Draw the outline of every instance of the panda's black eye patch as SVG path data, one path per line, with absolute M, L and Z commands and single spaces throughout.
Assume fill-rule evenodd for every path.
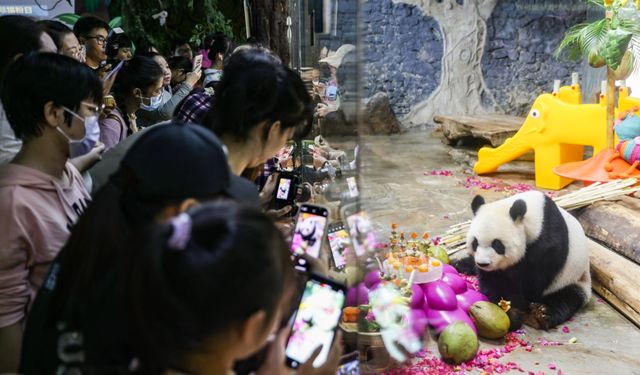
M 492 247 L 498 254 L 503 255 L 505 254 L 505 247 L 503 243 L 498 239 L 496 239 L 492 241 Z
M 478 242 L 477 238 L 474 237 L 473 241 L 472 242 L 472 250 L 475 252 L 476 251 L 478 246 Z

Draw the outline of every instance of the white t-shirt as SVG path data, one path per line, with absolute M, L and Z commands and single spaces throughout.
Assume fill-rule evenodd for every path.
M 10 162 L 18 152 L 20 150 L 22 143 L 19 139 L 17 139 L 10 125 L 3 108 L 2 104 L 0 102 L 0 165 L 6 164 Z

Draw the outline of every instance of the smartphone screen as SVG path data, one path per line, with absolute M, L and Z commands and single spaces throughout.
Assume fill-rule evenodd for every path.
M 325 93 L 327 100 L 331 101 L 335 101 L 337 98 L 338 90 L 337 86 L 333 85 L 327 87 Z
M 284 177 L 280 177 L 279 180 L 276 197 L 279 200 L 288 200 L 288 198 L 290 193 L 292 181 L 291 179 Z
M 303 204 L 300 208 L 295 228 L 291 247 L 291 251 L 295 254 L 301 255 L 305 253 L 315 258 L 319 257 L 327 223 L 328 211 L 326 208 L 311 205 Z
M 305 363 L 318 347 L 322 346 L 322 350 L 313 363 L 314 368 L 323 365 L 326 361 L 334 339 L 336 329 L 342 314 L 345 298 L 345 290 L 344 286 L 313 275 L 307 282 L 295 317 L 291 333 L 285 351 L 288 365 L 294 369 Z
M 347 215 L 347 218 L 346 218 L 350 236 L 356 256 L 363 256 L 366 252 L 368 248 L 373 248 L 376 244 L 376 240 L 374 232 L 373 233 L 371 222 L 366 212 L 362 211 Z
M 121 60 L 112 70 L 108 72 L 106 76 L 104 77 L 103 81 L 107 81 L 122 68 L 125 62 L 124 60 Z
M 341 364 L 338 368 L 336 375 L 360 375 L 361 373 L 360 371 L 359 356 L 358 352 L 354 352 L 354 353 L 344 356 L 344 359 Z
M 194 56 L 193 66 L 193 70 L 194 72 L 201 69 L 203 57 L 201 54 Z
M 355 177 L 347 177 L 346 180 L 350 197 L 353 198 L 357 198 L 359 194 L 359 193 Z
M 336 268 L 340 270 L 344 269 L 346 262 L 346 256 L 350 250 L 350 244 L 349 235 L 342 222 L 338 222 L 331 225 L 328 230 L 328 239 L 332 254 L 332 257 Z

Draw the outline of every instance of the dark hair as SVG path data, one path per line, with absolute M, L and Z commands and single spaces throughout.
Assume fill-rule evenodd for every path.
M 221 32 L 217 32 L 210 36 L 210 43 L 206 44 L 205 48 L 209 49 L 208 57 L 212 62 L 216 62 L 217 54 L 220 53 L 223 55 L 223 61 L 228 57 L 231 52 L 232 41 L 228 36 Z
M 152 58 L 140 55 L 136 55 L 130 60 L 125 62 L 122 68 L 118 73 L 112 88 L 114 98 L 122 114 L 126 114 L 124 107 L 127 97 L 135 87 L 144 91 L 158 82 L 163 76 L 163 71 L 159 64 L 155 62 Z M 125 121 L 129 126 L 127 116 L 123 116 Z
M 44 27 L 44 31 L 52 38 L 59 51 L 62 47 L 63 40 L 66 35 L 73 32 L 71 29 L 61 22 L 53 20 L 42 20 L 37 22 Z
M 41 46 L 40 38 L 43 31 L 41 26 L 30 18 L 16 15 L 8 15 L 0 17 L 0 47 L 0 77 L 0 88 L 6 70 L 13 61 L 16 55 L 39 50 Z
M 10 124 L 17 137 L 25 142 L 38 136 L 42 133 L 43 108 L 46 103 L 51 101 L 58 106 L 64 106 L 76 112 L 81 101 L 91 99 L 97 103 L 102 101 L 102 83 L 93 71 L 85 65 L 67 56 L 51 53 L 42 53 L 32 52 L 20 58 L 13 64 L 9 68 L 3 84 L 1 96 L 4 109 Z M 65 117 L 70 120 L 68 113 Z M 74 82 L 70 87 L 69 82 Z
M 269 321 L 277 310 L 285 282 L 293 272 L 285 241 L 280 233 L 268 217 L 255 208 L 245 207 L 229 202 L 204 204 L 189 213 L 192 224 L 188 241 L 183 249 L 170 247 L 167 242 L 175 230 L 170 223 L 155 228 L 153 238 L 144 248 L 131 254 L 131 267 L 126 273 L 128 280 L 126 289 L 129 297 L 130 321 L 135 353 L 139 360 L 142 373 L 159 373 L 170 368 L 180 369 L 187 354 L 200 349 L 207 339 L 222 334 L 260 310 L 264 310 Z
M 150 52 L 152 52 L 152 48 L 158 50 L 158 48 L 153 44 L 147 40 L 143 39 L 135 42 L 136 48 L 136 54 L 142 54 Z
M 144 173 L 138 172 L 126 163 L 127 159 L 140 156 L 135 146 L 129 151 L 138 153 L 138 155 L 127 154 L 117 170 L 94 196 L 91 203 L 73 227 L 68 240 L 61 251 L 59 259 L 60 267 L 56 287 L 53 293 L 50 321 L 54 323 L 66 313 L 71 312 L 69 323 L 74 324 L 80 320 L 96 288 L 104 287 L 103 282 L 112 275 L 124 275 L 124 267 L 132 251 L 139 251 L 132 244 L 167 206 L 180 204 L 184 199 L 192 198 L 204 201 L 228 197 L 222 192 L 194 196 L 187 194 L 175 197 L 162 197 L 145 191 L 143 179 Z M 163 126 L 171 127 L 188 126 L 176 121 Z M 150 137 L 152 129 L 141 135 L 141 142 L 145 136 Z M 176 143 L 184 142 L 182 137 L 176 137 Z M 149 158 L 149 164 L 154 162 Z M 215 164 L 211 168 L 218 168 Z
M 265 122 L 270 124 L 280 121 L 283 129 L 297 127 L 301 138 L 310 129 L 313 112 L 313 103 L 299 75 L 285 66 L 272 54 L 264 49 L 246 48 L 233 53 L 225 66 L 224 73 L 217 89 L 213 106 L 202 122 L 220 136 L 229 135 L 239 140 L 246 140 L 253 128 Z
M 173 56 L 168 59 L 168 64 L 171 70 L 172 69 L 182 69 L 186 72 L 188 72 L 192 70 L 192 65 L 191 61 L 187 58 L 183 56 Z
M 109 25 L 101 19 L 94 16 L 83 16 L 76 22 L 73 28 L 74 34 L 78 37 L 85 37 L 91 34 L 93 30 L 98 29 L 104 29 L 108 32 L 110 29 Z
M 112 31 L 109 35 L 107 39 L 106 46 L 106 53 L 109 58 L 115 58 L 117 55 L 120 48 L 132 48 L 132 41 L 126 33 L 116 33 Z
M 177 47 L 187 44 L 191 47 L 191 46 L 188 39 L 182 38 L 177 38 L 179 39 L 175 39 L 172 44 L 171 53 L 172 54 L 174 53 Z

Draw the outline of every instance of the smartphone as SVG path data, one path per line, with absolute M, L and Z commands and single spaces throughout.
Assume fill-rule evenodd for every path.
M 367 214 L 364 210 L 359 209 L 357 203 L 352 203 L 354 204 L 345 205 L 342 210 L 342 215 L 347 224 L 351 241 L 354 251 L 357 256 L 362 256 L 366 254 L 367 250 L 375 247 L 377 243 L 371 222 Z
M 333 85 L 326 87 L 325 95 L 328 101 L 334 101 L 337 99 L 338 93 L 338 87 L 334 85 Z
M 342 222 L 336 222 L 329 225 L 327 232 L 328 239 L 331 250 L 332 258 L 336 269 L 343 270 L 346 265 L 346 257 L 351 248 L 349 234 Z
M 338 368 L 336 375 L 361 375 L 360 369 L 359 354 L 358 352 L 354 352 L 349 354 L 342 357 L 340 366 Z
M 359 193 L 355 177 L 347 177 L 346 180 L 350 197 L 353 198 L 357 198 L 359 195 Z
M 202 65 L 203 55 L 201 54 L 199 54 L 195 56 L 193 62 L 193 70 L 194 72 L 200 70 Z
M 345 302 L 346 286 L 313 274 L 306 283 L 297 311 L 293 320 L 293 326 L 286 347 L 285 352 L 287 365 L 292 368 L 297 368 L 308 361 L 311 355 L 318 347 L 322 346 L 322 350 L 313 363 L 313 367 L 320 367 L 325 363 L 332 345 Z
M 319 258 L 328 219 L 328 209 L 320 206 L 305 204 L 300 206 L 297 218 L 291 246 L 291 250 L 293 254 L 298 255 L 307 254 L 314 258 Z M 304 266 L 304 264 L 299 263 L 299 265 Z
M 300 179 L 298 175 L 291 172 L 283 171 L 279 172 L 277 184 L 275 192 L 274 203 L 274 209 L 280 209 L 287 206 L 293 205 L 295 198 L 297 194 L 298 187 L 300 183 Z
M 111 69 L 104 78 L 103 81 L 105 82 L 107 81 L 122 68 L 125 62 L 125 60 L 121 60 L 113 69 Z

